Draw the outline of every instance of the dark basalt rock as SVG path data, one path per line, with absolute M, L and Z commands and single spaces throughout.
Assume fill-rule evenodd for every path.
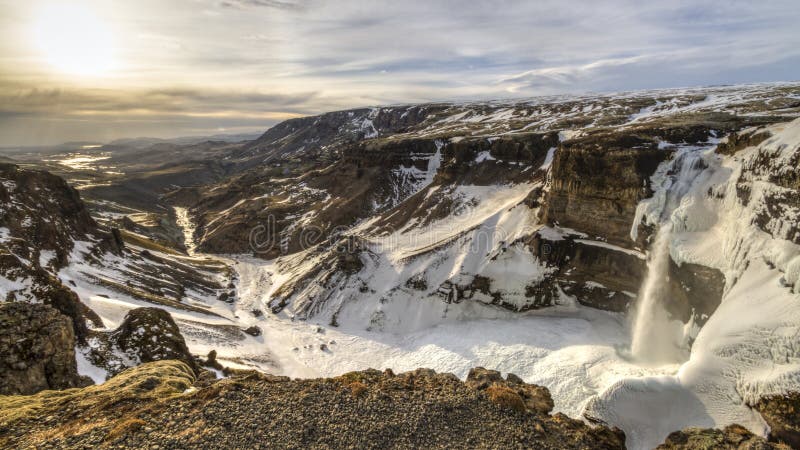
M 123 351 L 134 359 L 143 363 L 162 360 L 175 359 L 182 361 L 197 372 L 198 368 L 194 358 L 190 353 L 184 339 L 170 314 L 161 308 L 145 307 L 129 311 L 121 324 L 110 339 Z
M 254 337 L 260 336 L 262 333 L 261 329 L 257 326 L 252 326 L 243 330 L 244 332 L 245 333 Z
M 111 233 L 101 231 L 90 215 L 77 190 L 68 185 L 64 179 L 45 171 L 22 169 L 15 165 L 0 163 L 0 178 L 7 182 L 0 184 L 0 198 L 7 207 L 0 212 L 0 226 L 8 228 L 11 236 L 25 240 L 34 245 L 37 250 L 50 250 L 55 252 L 55 268 L 61 268 L 66 264 L 69 253 L 73 247 L 73 240 L 99 241 L 100 250 L 107 250 L 119 254 L 123 248 Z
M 626 312 L 634 302 L 647 271 L 646 260 L 634 254 L 601 246 L 580 242 L 568 236 L 561 240 L 547 240 L 538 233 L 534 233 L 527 243 L 533 254 L 548 266 L 559 269 L 536 287 L 539 292 L 547 292 L 546 286 L 558 286 L 566 293 L 573 296 L 583 305 L 616 312 Z M 686 323 L 692 318 L 701 326 L 720 304 L 725 283 L 725 277 L 719 270 L 695 264 L 684 264 L 680 266 L 671 261 L 669 275 L 670 303 L 664 306 L 673 318 Z
M 665 305 L 668 313 L 674 318 L 686 323 L 693 317 L 696 323 L 702 326 L 718 307 L 721 301 L 725 284 L 725 277 L 719 270 L 696 264 L 685 263 L 679 266 L 670 260 L 670 271 L 669 275 L 670 287 L 670 303 Z
M 8 230 L 9 238 L 0 243 L 0 274 L 11 280 L 28 280 L 29 289 L 18 289 L 9 293 L 9 298 L 0 300 L 36 301 L 50 305 L 71 319 L 74 334 L 79 343 L 83 342 L 88 332 L 86 319 L 100 326 L 100 318 L 80 302 L 77 295 L 61 283 L 54 273 L 66 265 L 75 240 L 93 242 L 92 258 L 107 251 L 120 255 L 124 247 L 117 233 L 102 230 L 91 217 L 79 194 L 61 178 L 44 171 L 22 169 L 12 164 L 0 164 L 0 223 L 0 227 Z
M 75 338 L 70 319 L 47 305 L 14 302 L 0 304 L 0 395 L 28 395 L 42 390 L 81 387 L 92 384 L 91 380 L 78 374 L 75 356 Z

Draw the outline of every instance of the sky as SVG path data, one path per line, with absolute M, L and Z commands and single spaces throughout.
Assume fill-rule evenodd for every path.
M 0 0 L 0 146 L 42 145 L 71 141 L 100 141 L 139 136 L 162 137 L 261 132 L 283 119 L 333 110 L 385 104 L 512 98 L 565 93 L 609 92 L 656 88 L 800 80 L 800 0 L 659 0 L 457 1 L 189 0 Z

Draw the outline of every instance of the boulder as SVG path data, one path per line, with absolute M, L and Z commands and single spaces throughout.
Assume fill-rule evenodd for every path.
M 185 363 L 196 372 L 199 370 L 197 363 L 189 351 L 184 339 L 170 314 L 161 308 L 145 307 L 129 311 L 119 328 L 113 334 L 112 339 L 117 346 L 130 357 L 142 363 L 162 360 L 175 359 Z
M 500 406 L 520 411 L 529 411 L 539 414 L 549 414 L 555 406 L 548 389 L 537 385 L 527 384 L 519 377 L 514 374 L 509 373 L 504 381 L 499 371 L 486 369 L 482 367 L 476 367 L 469 371 L 465 384 L 468 388 L 484 391 L 489 399 Z

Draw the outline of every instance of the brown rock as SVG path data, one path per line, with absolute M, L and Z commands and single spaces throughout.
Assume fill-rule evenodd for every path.
M 47 305 L 16 302 L 12 303 L 0 303 L 0 395 L 29 394 L 48 389 L 62 389 L 86 386 L 92 384 L 91 380 L 78 374 L 75 356 L 75 338 L 70 319 Z
M 761 399 L 754 407 L 759 412 L 770 427 L 769 441 L 782 442 L 794 448 L 800 448 L 800 392 L 791 392 L 786 395 L 769 396 Z

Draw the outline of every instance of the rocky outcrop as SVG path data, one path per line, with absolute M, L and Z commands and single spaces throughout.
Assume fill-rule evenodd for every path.
M 88 345 L 81 349 L 88 361 L 95 366 L 102 369 L 110 376 L 114 376 L 134 366 L 145 363 L 164 360 L 180 360 L 195 372 L 199 371 L 199 362 L 191 354 L 179 329 L 169 313 L 162 309 L 152 307 L 136 308 L 129 311 L 118 328 L 110 331 L 93 330 L 90 334 Z
M 0 395 L 26 395 L 49 389 L 62 389 L 85 386 L 92 384 L 91 380 L 78 374 L 75 356 L 75 348 L 76 342 L 70 319 L 47 305 L 14 302 L 0 304 Z
M 764 450 L 789 450 L 788 446 L 781 444 L 775 444 L 768 442 L 763 438 L 755 435 L 745 428 L 739 425 L 731 425 L 722 430 L 715 429 L 689 428 L 671 433 L 662 444 L 657 447 L 658 450 L 705 450 L 709 449 L 730 450 L 751 450 L 755 449 Z
M 10 281 L 0 288 L 0 300 L 42 302 L 50 305 L 71 319 L 75 336 L 82 343 L 87 334 L 86 319 L 99 324 L 99 317 L 82 304 L 77 295 L 62 283 L 54 274 L 66 265 L 77 240 L 90 243 L 92 252 L 95 257 L 105 252 L 121 254 L 123 245 L 118 235 L 99 229 L 77 192 L 61 178 L 47 172 L 24 169 L 8 164 L 0 164 L 0 277 Z
M 54 256 L 46 261 L 57 269 L 64 266 L 76 240 L 98 242 L 104 250 L 110 250 L 118 253 L 121 249 L 111 234 L 100 231 L 85 206 L 76 190 L 68 185 L 64 179 L 47 172 L 20 168 L 11 164 L 0 164 L 0 223 L 0 227 L 8 229 L 8 235 L 16 239 L 25 241 L 34 249 L 32 255 L 37 261 L 42 250 L 52 251 Z
M 542 414 L 549 414 L 555 406 L 548 389 L 540 386 L 528 384 L 514 374 L 508 374 L 504 381 L 499 371 L 489 370 L 482 367 L 476 367 L 469 371 L 465 384 L 470 388 L 485 392 L 490 401 L 501 406 L 508 406 L 514 409 Z
M 758 128 L 753 128 L 737 132 L 732 132 L 719 143 L 716 149 L 717 153 L 730 156 L 745 148 L 758 145 L 765 140 L 770 137 L 771 133 L 766 130 Z
M 795 449 L 800 448 L 800 392 L 791 392 L 786 395 L 778 395 L 765 397 L 761 399 L 753 406 L 761 415 L 770 427 L 769 440 L 775 442 L 779 442 L 784 443 Z
M 186 365 L 176 361 L 161 361 L 132 368 L 102 385 L 84 389 L 17 398 L 13 403 L 0 396 L 0 447 L 31 448 L 46 444 L 50 448 L 146 448 L 155 445 L 166 448 L 253 448 L 265 445 L 278 448 L 472 448 L 623 449 L 625 437 L 621 431 L 602 426 L 594 427 L 560 414 L 548 415 L 553 403 L 535 401 L 549 399 L 546 389 L 528 385 L 510 374 L 505 381 L 494 372 L 476 370 L 466 384 L 454 376 L 423 369 L 395 375 L 390 371 L 365 370 L 327 379 L 296 379 L 244 372 L 225 380 L 209 382 L 204 374 L 198 381 Z M 80 417 L 81 427 L 74 427 L 75 417 Z
M 167 311 L 157 308 L 147 307 L 130 310 L 121 324 L 112 335 L 112 340 L 116 345 L 120 349 L 133 360 L 143 363 L 164 360 L 174 359 L 182 361 L 195 371 L 199 370 L 197 364 L 189 351 L 184 339 L 172 317 Z

